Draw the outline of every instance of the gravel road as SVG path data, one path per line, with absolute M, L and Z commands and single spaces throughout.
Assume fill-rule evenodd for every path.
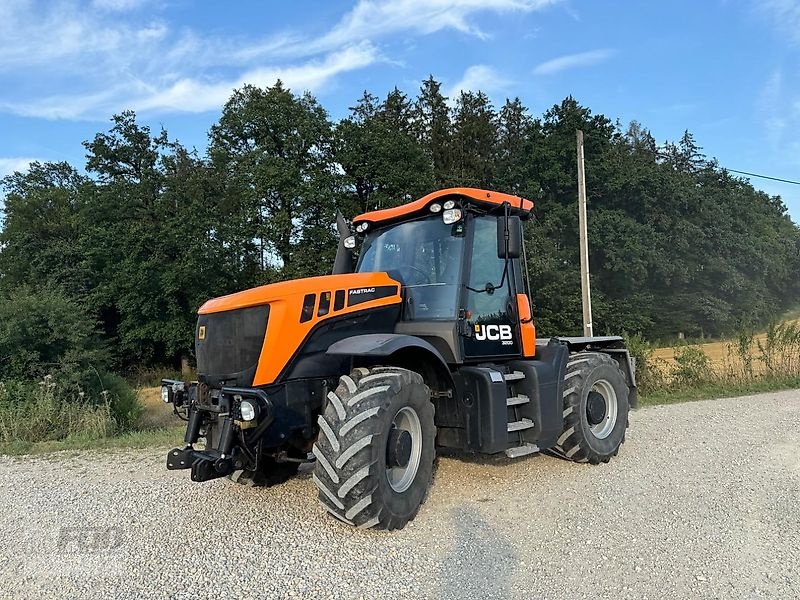
M 313 483 L 307 474 L 269 491 L 243 488 L 224 480 L 192 485 L 186 472 L 164 471 L 164 451 L 119 451 L 112 453 L 53 454 L 33 459 L 0 457 L 0 595 L 22 598 L 139 597 L 356 598 L 800 598 L 800 390 L 748 397 L 641 409 L 632 415 L 629 436 L 620 456 L 609 464 L 591 468 L 540 455 L 512 461 L 479 457 L 440 458 L 431 495 L 416 520 L 400 532 L 355 531 L 326 516 L 318 507 Z

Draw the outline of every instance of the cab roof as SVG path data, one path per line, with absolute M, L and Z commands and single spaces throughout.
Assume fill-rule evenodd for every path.
M 362 222 L 375 223 L 382 223 L 401 220 L 414 216 L 418 213 L 428 213 L 430 205 L 436 202 L 441 202 L 450 197 L 457 197 L 470 203 L 476 204 L 488 209 L 497 208 L 508 202 L 512 214 L 518 215 L 524 219 L 528 217 L 534 206 L 532 201 L 516 196 L 499 192 L 473 188 L 458 187 L 439 190 L 431 193 L 415 201 L 397 207 L 364 213 L 354 218 L 354 225 Z

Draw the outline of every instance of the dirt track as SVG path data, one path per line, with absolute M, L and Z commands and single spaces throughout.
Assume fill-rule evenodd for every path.
M 588 468 L 541 455 L 514 461 L 471 458 L 441 458 L 432 494 L 416 520 L 399 533 L 353 531 L 323 514 L 317 507 L 313 484 L 307 475 L 270 490 L 245 489 L 224 480 L 192 485 L 186 472 L 165 472 L 162 449 L 0 460 L 0 593 L 13 597 L 151 597 L 522 598 L 631 597 L 800 598 L 800 390 L 731 400 L 709 401 L 643 409 L 634 413 L 628 439 L 619 458 L 608 465 Z

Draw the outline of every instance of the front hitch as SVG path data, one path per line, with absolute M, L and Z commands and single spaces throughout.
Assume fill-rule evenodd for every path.
M 219 391 L 219 401 L 215 404 L 204 404 L 198 396 L 196 383 L 187 387 L 174 385 L 179 382 L 165 380 L 161 383 L 172 392 L 168 401 L 187 399 L 189 405 L 184 447 L 171 449 L 167 456 L 166 466 L 168 470 L 191 469 L 191 479 L 197 482 L 210 480 L 230 475 L 243 462 L 242 457 L 248 455 L 247 447 L 243 453 L 235 442 L 237 434 L 242 434 L 244 429 L 249 429 L 249 443 L 256 443 L 274 421 L 274 408 L 272 402 L 264 391 L 259 389 L 224 387 Z M 219 422 L 220 434 L 214 447 L 208 447 L 204 450 L 197 450 L 192 446 L 198 440 L 203 422 L 212 415 Z M 254 409 L 251 415 L 258 420 L 254 422 L 243 419 L 242 402 L 248 402 Z

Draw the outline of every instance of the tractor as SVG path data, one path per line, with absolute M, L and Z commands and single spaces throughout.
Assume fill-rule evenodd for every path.
M 196 483 L 226 477 L 241 484 L 267 486 L 286 481 L 307 464 L 323 508 L 345 523 L 362 528 L 400 529 L 416 516 L 428 493 L 438 448 L 516 458 L 545 451 L 571 461 L 593 464 L 607 463 L 624 443 L 629 411 L 637 399 L 634 364 L 621 337 L 552 337 L 538 340 L 531 313 L 530 290 L 522 227 L 533 211 L 533 202 L 508 194 L 470 188 L 440 189 L 405 205 L 361 214 L 349 225 L 339 213 L 336 224 L 339 241 L 332 275 L 278 282 L 209 300 L 199 308 L 195 339 L 197 382 L 162 380 L 162 397 L 187 424 L 183 446 L 167 452 L 167 469 L 188 469 Z

